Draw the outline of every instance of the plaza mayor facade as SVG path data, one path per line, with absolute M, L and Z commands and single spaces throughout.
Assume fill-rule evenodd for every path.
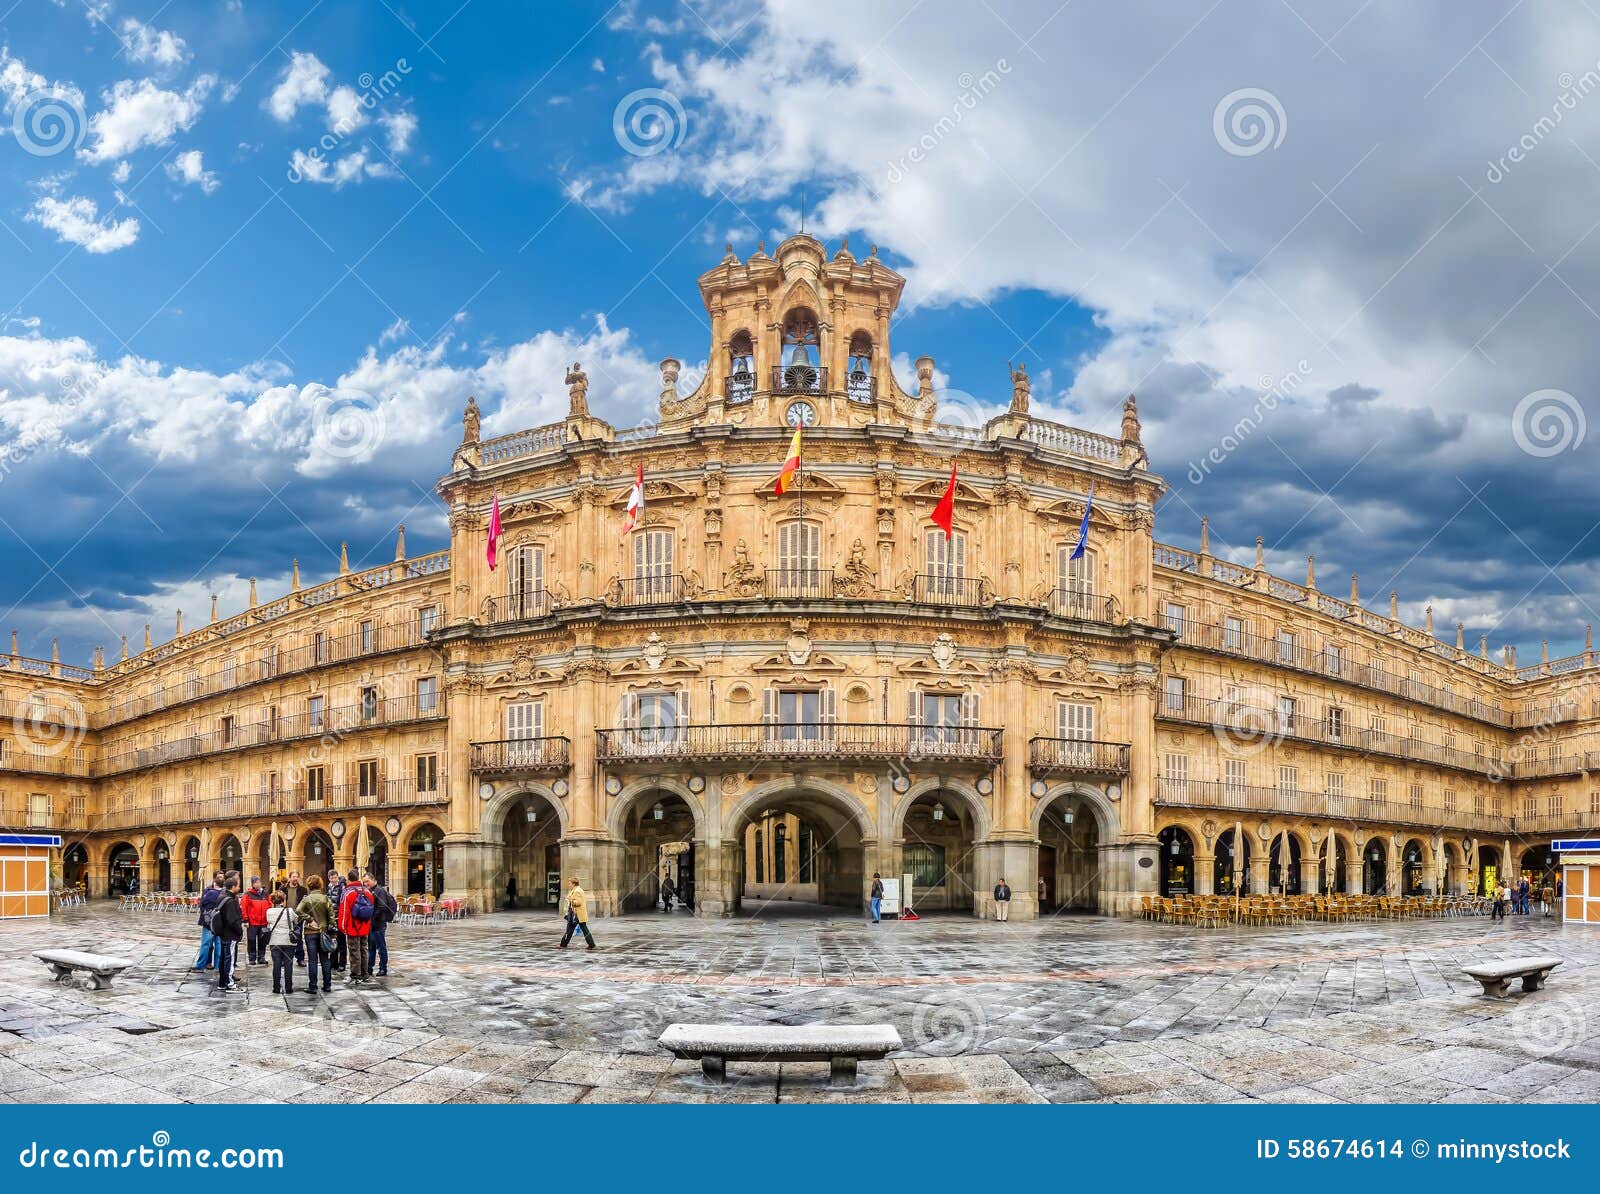
M 939 406 L 931 357 L 917 360 L 917 389 L 905 391 L 887 367 L 902 278 L 878 260 L 799 235 L 741 261 L 731 252 L 698 280 L 712 332 L 706 374 L 692 393 L 677 390 L 678 361 L 663 361 L 659 419 L 625 431 L 592 416 L 583 368 L 569 370 L 570 415 L 560 423 L 484 439 L 474 404 L 437 490 L 449 508 L 450 550 L 410 558 L 401 529 L 393 562 L 269 595 L 88 667 L 0 656 L 0 828 L 61 835 L 57 878 L 95 895 L 190 888 L 219 866 L 255 873 L 372 865 L 399 891 L 456 896 L 496 907 L 514 877 L 521 906 L 553 907 L 560 883 L 578 876 L 602 916 L 651 908 L 666 874 L 699 916 L 728 916 L 776 899 L 860 909 L 874 873 L 911 876 L 917 908 L 990 912 L 995 882 L 1010 882 L 1015 920 L 1068 908 L 1128 914 L 1154 893 L 1333 889 L 1401 894 L 1480 890 L 1500 875 L 1547 872 L 1550 842 L 1600 821 L 1592 653 L 1522 667 L 1449 629 L 1401 625 L 1392 597 L 1287 578 L 1211 555 L 1205 526 L 1182 528 L 1188 549 L 1156 541 L 1154 508 L 1165 487 L 1146 452 L 1134 397 L 1111 436 L 1032 418 L 1026 371 L 1012 372 L 1010 410 L 984 422 Z M 774 486 L 798 423 L 804 442 L 799 480 L 780 495 Z M 952 534 L 931 522 L 956 466 Z M 646 502 L 637 528 L 621 534 L 640 469 Z M 492 571 L 486 542 L 496 499 L 502 528 Z

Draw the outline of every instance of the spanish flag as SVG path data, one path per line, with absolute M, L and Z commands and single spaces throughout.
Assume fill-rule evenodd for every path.
M 796 426 L 787 458 L 784 462 L 774 489 L 775 494 L 782 495 L 791 487 L 794 477 L 800 466 L 801 454 L 801 429 Z

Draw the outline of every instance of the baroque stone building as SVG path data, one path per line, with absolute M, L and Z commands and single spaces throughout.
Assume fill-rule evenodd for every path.
M 680 394 L 678 361 L 663 361 L 659 421 L 621 430 L 592 415 L 582 366 L 569 369 L 570 417 L 552 425 L 484 439 L 474 403 L 439 491 L 449 508 L 450 550 L 408 558 L 401 529 L 394 562 L 303 588 L 204 624 L 92 668 L 0 657 L 0 825 L 61 832 L 63 877 L 100 896 L 128 887 L 180 890 L 221 865 L 253 872 L 372 865 L 399 890 L 501 903 L 514 877 L 520 906 L 552 907 L 564 877 L 580 876 L 601 915 L 653 907 L 664 874 L 699 915 L 734 915 L 780 899 L 860 908 L 872 874 L 911 875 L 916 906 L 987 912 L 1001 876 L 1014 887 L 1013 918 L 1069 908 L 1124 913 L 1154 892 L 1331 888 L 1406 893 L 1479 889 L 1499 873 L 1547 868 L 1549 840 L 1600 821 L 1591 653 L 1523 668 L 1413 627 L 1350 598 L 1268 575 L 1258 550 L 1254 566 L 1217 557 L 1154 542 L 1154 509 L 1165 483 L 1150 469 L 1132 396 L 1114 437 L 1032 418 L 1026 368 L 1014 369 L 1009 410 L 991 419 L 939 401 L 928 356 L 907 392 L 887 367 L 902 278 L 879 261 L 799 235 L 741 261 L 731 251 L 698 281 L 713 333 L 705 377 Z M 774 484 L 796 425 L 804 429 L 801 480 L 780 496 Z M 930 522 L 956 464 L 951 536 Z M 624 535 L 630 492 L 641 469 L 646 504 L 637 528 Z M 503 529 L 492 571 L 486 549 L 496 499 Z

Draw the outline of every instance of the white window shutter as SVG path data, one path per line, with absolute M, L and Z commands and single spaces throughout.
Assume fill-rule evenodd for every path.
M 908 690 L 908 713 L 907 720 L 909 725 L 918 726 L 922 721 L 922 694 L 915 688 Z
M 687 729 L 691 721 L 690 708 L 690 693 L 688 688 L 678 690 L 676 697 L 676 716 L 677 720 L 675 737 L 681 742 L 687 738 Z
M 638 727 L 639 718 L 637 694 L 631 692 L 623 693 L 621 709 L 623 728 L 631 730 Z
M 763 700 L 762 721 L 764 726 L 770 728 L 775 727 L 777 722 L 777 691 L 770 687 L 763 690 L 762 696 Z
M 821 689 L 819 702 L 820 710 L 820 721 L 826 725 L 837 724 L 836 690 L 832 687 L 827 686 Z
M 972 691 L 963 695 L 961 702 L 962 725 L 966 728 L 976 728 L 979 723 L 979 694 Z

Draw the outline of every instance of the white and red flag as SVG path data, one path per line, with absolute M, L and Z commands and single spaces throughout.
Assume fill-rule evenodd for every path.
M 625 525 L 622 538 L 626 539 L 627 535 L 633 532 L 640 520 L 644 511 L 645 499 L 642 463 L 637 466 L 636 478 L 628 499 Z

